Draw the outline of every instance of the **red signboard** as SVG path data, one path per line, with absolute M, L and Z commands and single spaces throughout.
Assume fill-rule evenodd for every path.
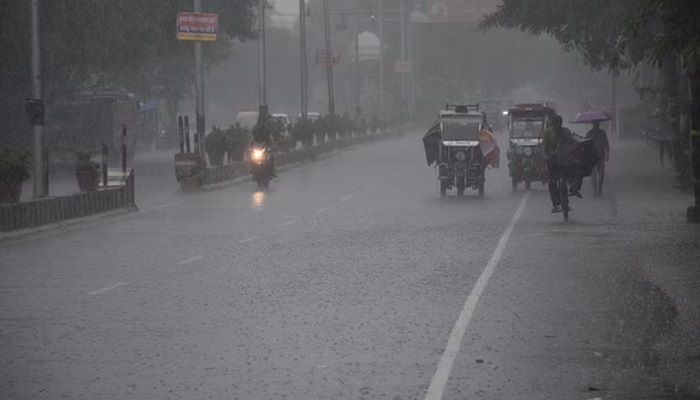
M 327 67 L 329 66 L 336 67 L 339 65 L 339 56 L 337 52 L 329 52 L 325 50 L 317 50 L 316 55 L 316 64 L 320 66 Z
M 410 73 L 412 70 L 412 61 L 395 60 L 394 65 L 394 71 L 397 73 Z
M 177 40 L 203 41 L 216 41 L 218 29 L 218 14 L 208 13 L 179 12 L 177 16 Z

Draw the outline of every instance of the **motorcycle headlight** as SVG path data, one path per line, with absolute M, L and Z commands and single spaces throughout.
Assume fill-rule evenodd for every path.
M 263 160 L 265 151 L 262 149 L 253 149 L 251 157 L 253 161 L 259 161 Z
M 533 153 L 533 149 L 531 147 L 527 147 L 523 149 L 523 154 L 528 157 L 532 155 Z
M 458 161 L 462 162 L 466 160 L 466 156 L 464 152 L 460 151 L 456 153 L 455 156 Z
M 521 146 L 517 146 L 515 149 L 515 153 L 519 155 L 522 154 L 523 154 L 523 148 Z

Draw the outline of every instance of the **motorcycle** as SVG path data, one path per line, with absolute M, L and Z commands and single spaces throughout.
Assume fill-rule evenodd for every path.
M 250 150 L 249 158 L 250 162 L 250 171 L 253 179 L 261 190 L 265 190 L 269 187 L 269 183 L 273 177 L 272 150 L 268 147 L 254 144 Z

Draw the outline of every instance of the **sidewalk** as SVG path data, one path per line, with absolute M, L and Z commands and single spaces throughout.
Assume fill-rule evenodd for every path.
M 627 243 L 625 247 L 634 250 L 636 264 L 646 278 L 673 300 L 677 315 L 669 321 L 671 328 L 653 348 L 660 356 L 657 368 L 659 382 L 675 382 L 676 390 L 686 389 L 700 391 L 700 226 L 686 223 L 686 207 L 694 202 L 693 195 L 674 189 L 673 171 L 667 167 L 661 167 L 657 150 L 647 147 L 643 141 L 617 140 L 612 143 L 611 159 L 605 197 L 618 212 L 613 225 Z

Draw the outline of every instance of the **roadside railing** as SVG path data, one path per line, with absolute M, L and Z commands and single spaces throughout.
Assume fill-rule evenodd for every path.
M 136 210 L 134 182 L 135 178 L 133 170 L 128 173 L 123 185 L 106 187 L 96 191 L 76 193 L 72 195 L 28 200 L 13 204 L 0 204 L 0 232 L 8 232 L 39 227 L 58 223 L 64 221 L 122 209 L 131 210 Z

